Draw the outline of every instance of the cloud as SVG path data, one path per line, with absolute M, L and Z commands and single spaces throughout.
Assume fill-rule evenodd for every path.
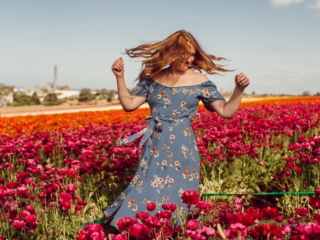
M 320 0 L 314 0 L 314 3 L 313 4 L 309 4 L 308 7 L 314 9 L 319 9 L 320 11 Z
M 306 1 L 304 0 L 272 0 L 271 2 L 274 7 L 279 7 L 288 6 L 292 4 L 296 4 Z M 319 2 L 319 0 L 315 0 L 318 2 Z

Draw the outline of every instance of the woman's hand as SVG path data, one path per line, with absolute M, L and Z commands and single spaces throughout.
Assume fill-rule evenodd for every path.
M 119 77 L 123 77 L 124 73 L 124 63 L 122 58 L 121 57 L 119 58 L 113 63 L 112 68 L 111 68 L 113 73 L 114 73 L 117 78 Z
M 237 88 L 241 90 L 244 90 L 250 83 L 250 81 L 247 76 L 242 73 L 238 74 L 235 77 L 235 83 Z

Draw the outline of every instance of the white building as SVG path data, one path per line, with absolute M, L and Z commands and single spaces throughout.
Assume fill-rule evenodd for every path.
M 80 93 L 80 91 L 78 90 L 55 90 L 54 93 L 56 93 L 59 99 L 67 98 L 75 96 L 78 97 Z

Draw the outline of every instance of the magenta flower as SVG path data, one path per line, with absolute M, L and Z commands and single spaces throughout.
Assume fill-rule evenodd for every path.
M 118 226 L 118 230 L 120 231 L 129 230 L 129 229 L 133 224 L 137 223 L 137 220 L 133 219 L 129 217 L 124 217 L 120 219 L 117 224 Z
M 18 230 L 21 229 L 25 229 L 26 225 L 26 223 L 24 221 L 20 220 L 13 220 L 12 227 L 13 227 Z
M 146 205 L 146 209 L 149 211 L 152 211 L 156 209 L 156 204 L 152 202 L 150 202 Z
M 59 203 L 60 205 L 63 210 L 67 210 L 71 209 L 72 203 L 72 196 L 68 193 L 62 192 L 64 193 L 60 193 L 59 198 Z
M 75 184 L 71 184 L 73 183 L 69 184 L 68 183 L 67 190 L 70 192 L 75 192 L 73 191 L 77 190 L 78 186 Z
M 198 228 L 199 224 L 200 223 L 196 220 L 190 220 L 188 221 L 187 221 L 186 225 L 186 229 L 194 231 Z
M 135 238 L 142 239 L 146 237 L 150 232 L 150 230 L 146 225 L 138 223 L 134 223 L 130 228 L 130 236 Z
M 240 233 L 241 235 L 241 237 L 245 237 L 247 234 L 247 227 L 243 225 L 240 223 L 235 223 L 230 225 L 231 234 L 235 237 L 239 236 Z
M 194 190 L 187 190 L 182 194 L 181 198 L 183 203 L 190 205 L 195 205 L 200 201 L 200 197 L 196 191 Z

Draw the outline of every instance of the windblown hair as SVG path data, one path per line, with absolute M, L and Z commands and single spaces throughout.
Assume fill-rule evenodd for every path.
M 226 72 L 231 71 L 224 68 L 220 65 L 215 64 L 214 61 L 227 60 L 222 57 L 217 57 L 211 54 L 205 53 L 195 38 L 188 32 L 181 30 L 174 33 L 167 38 L 162 41 L 157 42 L 153 43 L 149 43 L 143 44 L 135 48 L 125 49 L 127 55 L 132 58 L 145 58 L 142 61 L 142 69 L 137 79 L 146 78 L 151 78 L 151 79 L 159 73 L 170 64 L 177 59 L 187 59 L 190 55 L 190 44 L 193 45 L 196 51 L 192 65 L 189 67 L 192 69 L 198 70 L 200 73 L 202 69 L 209 74 L 218 74 L 218 72 Z

